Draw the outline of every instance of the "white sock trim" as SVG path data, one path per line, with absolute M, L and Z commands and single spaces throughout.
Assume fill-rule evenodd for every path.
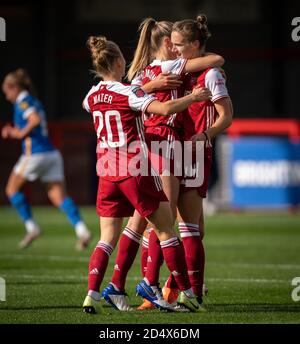
M 125 235 L 132 240 L 138 243 L 139 244 L 140 242 L 140 238 L 141 240 L 142 235 L 136 232 L 135 232 L 128 227 L 125 227 L 124 232 L 123 230 L 123 235 Z
M 142 246 L 145 248 L 148 248 L 149 246 L 149 242 L 148 238 L 147 238 L 143 236 L 142 242 Z
M 149 280 L 145 277 L 143 279 L 146 283 L 146 284 L 150 286 Z
M 164 241 L 161 241 L 160 244 L 162 248 L 173 246 L 177 246 L 179 245 L 179 241 L 177 237 L 177 236 Z
M 100 240 L 97 245 L 96 247 L 99 248 L 101 248 L 104 252 L 108 254 L 109 257 L 112 253 L 114 249 L 115 248 L 110 245 Z
M 88 292 L 88 296 L 89 296 L 96 301 L 100 301 L 101 299 L 101 295 L 100 293 L 93 290 L 89 290 Z
M 179 222 L 178 225 L 180 227 L 185 227 L 190 228 L 188 227 L 197 229 L 199 228 L 199 224 L 187 223 L 183 222 Z
M 200 236 L 199 226 L 198 224 L 194 224 L 181 222 L 179 224 L 179 230 L 181 238 L 196 236 Z
M 198 232 L 188 232 L 190 231 L 184 232 L 180 231 L 180 234 L 181 238 L 190 237 L 200 237 L 200 233 Z
M 39 227 L 36 222 L 32 219 L 27 219 L 29 220 L 26 220 L 24 224 L 25 224 L 26 232 L 29 233 L 37 232 L 41 232 L 40 228 Z
M 75 231 L 78 238 L 80 238 L 90 236 L 90 232 L 87 227 L 85 223 L 82 221 L 80 221 L 76 223 L 75 227 Z

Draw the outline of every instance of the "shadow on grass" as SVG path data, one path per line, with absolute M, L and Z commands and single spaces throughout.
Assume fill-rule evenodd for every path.
M 203 315 L 207 314 L 216 313 L 254 313 L 267 312 L 265 313 L 274 312 L 281 312 L 300 313 L 300 304 L 292 305 L 294 304 L 262 304 L 264 303 L 246 304 L 239 303 L 235 304 L 215 304 L 205 305 L 207 312 L 202 313 Z M 0 311 L 5 311 L 9 310 L 13 311 L 40 310 L 67 310 L 65 309 L 74 310 L 81 310 L 81 307 L 78 305 L 45 305 L 43 306 L 38 305 L 34 306 L 28 306 L 20 307 L 9 306 L 1 307 Z M 153 309 L 145 311 L 139 311 L 134 309 L 132 313 L 135 314 L 149 314 L 157 311 L 157 309 Z M 107 312 L 113 312 L 119 313 L 119 312 L 106 304 L 102 303 L 103 309 Z M 132 307 L 136 307 L 139 305 L 133 304 Z M 184 314 L 182 313 L 168 313 L 171 314 Z
M 54 280 L 50 281 L 44 281 L 40 280 L 42 281 L 23 281 L 11 282 L 7 282 L 6 285 L 67 285 L 74 285 L 76 282 L 76 285 L 82 284 L 86 285 L 87 281 L 76 281 L 78 280 L 66 281 L 61 280 L 57 281 Z
M 271 312 L 287 312 L 300 313 L 300 304 L 296 304 L 282 303 L 278 304 L 274 303 L 270 304 L 264 303 L 249 303 L 245 304 L 241 303 L 234 304 L 209 304 L 205 305 L 208 312 L 214 312 L 218 313 L 222 312 L 229 313 L 229 312 L 236 313 L 240 313 Z
M 55 305 L 51 306 L 47 305 L 43 306 L 36 305 L 38 306 L 32 306 L 26 307 L 28 306 L 20 307 L 11 307 L 9 306 L 1 308 L 0 307 L 0 311 L 9 311 L 7 310 L 14 311 L 24 311 L 31 310 L 35 311 L 40 310 L 50 310 L 61 309 L 63 310 L 68 309 L 79 310 L 81 309 L 80 306 L 76 305 L 62 305 L 57 306 Z

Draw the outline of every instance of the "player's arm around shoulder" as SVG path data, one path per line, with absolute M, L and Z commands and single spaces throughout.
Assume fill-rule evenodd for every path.
M 187 60 L 184 70 L 185 73 L 191 73 L 201 71 L 211 67 L 214 68 L 221 67 L 225 63 L 225 59 L 221 56 L 216 54 L 208 53 L 210 54 L 206 54 L 203 56 Z
M 181 86 L 182 82 L 179 75 L 173 74 L 169 72 L 165 72 L 160 74 L 154 79 L 150 81 L 141 87 L 146 93 L 150 94 L 156 91 L 162 91 L 167 90 L 176 89 Z
M 195 87 L 192 93 L 183 97 L 177 99 L 173 99 L 165 102 L 154 101 L 149 104 L 146 111 L 150 113 L 154 113 L 160 115 L 164 115 L 164 116 L 183 111 L 190 105 L 195 102 L 199 102 L 210 99 L 211 93 L 207 88 L 203 87 Z

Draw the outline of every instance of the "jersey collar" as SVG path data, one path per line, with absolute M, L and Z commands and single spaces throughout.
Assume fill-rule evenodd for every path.
M 150 64 L 151 66 L 155 66 L 160 65 L 162 64 L 162 60 L 156 59 L 154 59 Z
M 22 101 L 25 97 L 29 95 L 28 91 L 24 90 L 25 91 L 21 91 L 17 97 L 16 102 L 17 103 L 23 102 Z

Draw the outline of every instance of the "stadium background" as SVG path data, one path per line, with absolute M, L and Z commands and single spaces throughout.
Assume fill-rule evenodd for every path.
M 216 52 L 224 56 L 226 60 L 225 70 L 228 76 L 227 84 L 233 101 L 235 118 L 271 118 L 299 119 L 299 104 L 298 100 L 300 72 L 300 42 L 294 42 L 291 37 L 292 27 L 291 22 L 294 17 L 300 16 L 299 3 L 294 0 L 273 2 L 269 1 L 249 0 L 238 1 L 232 0 L 191 0 L 185 1 L 175 0 L 129 1 L 115 0 L 110 2 L 93 0 L 59 1 L 53 0 L 39 1 L 31 1 L 1 0 L 0 15 L 6 22 L 6 42 L 0 42 L 0 57 L 1 61 L 0 80 L 2 81 L 6 73 L 18 67 L 27 68 L 32 76 L 37 88 L 38 94 L 46 109 L 51 137 L 55 144 L 63 153 L 68 186 L 71 194 L 81 204 L 94 204 L 97 185 L 97 179 L 95 175 L 95 137 L 90 116 L 81 109 L 81 102 L 93 81 L 93 76 L 89 71 L 92 67 L 85 43 L 88 36 L 92 34 L 102 34 L 115 41 L 120 45 L 128 63 L 131 61 L 137 38 L 137 28 L 142 19 L 150 15 L 159 20 L 179 20 L 183 18 L 194 18 L 199 13 L 203 12 L 207 14 L 212 37 L 208 42 L 207 50 Z M 1 169 L 0 174 L 0 204 L 8 204 L 4 191 L 6 181 L 10 171 L 20 152 L 20 146 L 16 142 L 0 140 Z M 26 189 L 32 204 L 48 204 L 45 194 L 41 193 L 38 184 Z M 1 118 L 0 127 L 11 118 L 12 108 L 1 92 L 0 97 Z

